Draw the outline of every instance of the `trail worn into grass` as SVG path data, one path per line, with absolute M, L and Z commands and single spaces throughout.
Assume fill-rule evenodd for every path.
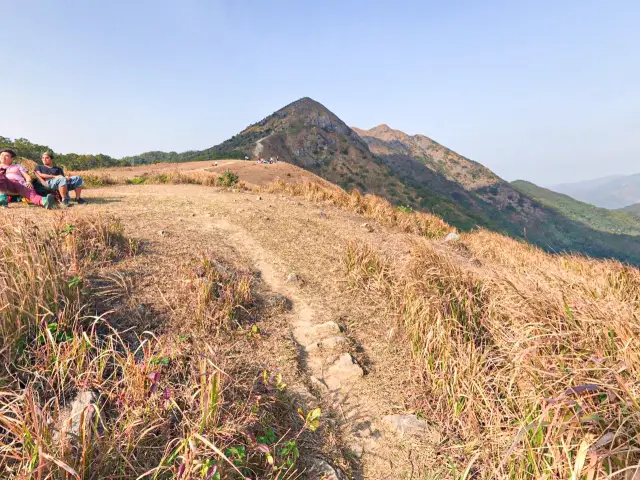
M 288 298 L 292 306 L 288 314 L 290 332 L 299 349 L 300 381 L 324 406 L 323 420 L 336 427 L 339 437 L 332 445 L 342 450 L 341 458 L 333 454 L 334 463 L 353 478 L 389 479 L 422 478 L 435 468 L 434 446 L 429 439 L 414 437 L 401 438 L 383 427 L 382 416 L 392 413 L 405 413 L 407 402 L 401 385 L 412 377 L 406 359 L 408 346 L 386 331 L 365 331 L 387 328 L 384 322 L 377 322 L 373 310 L 366 305 L 354 303 L 353 297 L 345 294 L 342 263 L 348 243 L 356 238 L 397 257 L 407 255 L 410 247 L 405 236 L 373 224 L 373 231 L 362 227 L 363 217 L 333 208 L 278 195 L 231 192 L 193 185 L 130 185 L 87 191 L 88 205 L 69 209 L 115 215 L 120 218 L 128 235 L 140 240 L 147 253 L 144 265 L 134 266 L 145 273 L 131 286 L 157 310 L 169 307 L 171 280 L 180 260 L 206 250 L 218 251 L 224 255 L 241 255 L 243 261 L 251 263 L 272 291 Z M 12 208 L 12 215 L 41 215 L 41 210 Z M 135 322 L 144 322 L 148 316 L 142 315 Z M 287 383 L 294 384 L 296 379 L 285 379 Z M 153 329 L 156 325 L 148 324 L 145 328 Z

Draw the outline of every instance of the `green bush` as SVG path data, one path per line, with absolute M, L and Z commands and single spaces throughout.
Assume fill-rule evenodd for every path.
M 127 179 L 126 180 L 126 184 L 131 184 L 136 185 L 145 184 L 147 180 L 147 178 L 145 177 L 133 177 L 135 178 Z
M 235 173 L 230 170 L 226 170 L 217 180 L 218 185 L 226 187 L 230 187 L 236 185 L 239 181 L 239 176 Z

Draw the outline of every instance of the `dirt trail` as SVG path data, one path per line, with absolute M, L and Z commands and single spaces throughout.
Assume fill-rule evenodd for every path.
M 432 457 L 432 447 L 421 440 L 400 438 L 383 427 L 381 420 L 385 414 L 402 412 L 406 403 L 402 390 L 402 365 L 405 349 L 388 341 L 369 343 L 365 330 L 373 327 L 371 310 L 365 305 L 360 305 L 344 292 L 341 262 L 349 242 L 355 239 L 364 240 L 376 248 L 397 256 L 406 255 L 410 248 L 406 236 L 375 225 L 373 233 L 362 228 L 363 217 L 333 208 L 277 195 L 257 195 L 244 192 L 232 193 L 194 185 L 131 185 L 87 191 L 89 206 L 73 206 L 68 212 L 80 211 L 115 215 L 120 218 L 128 234 L 145 242 L 150 252 L 148 283 L 137 288 L 147 289 L 152 297 L 165 288 L 160 282 L 170 275 L 176 263 L 164 261 L 168 254 L 175 260 L 212 248 L 225 255 L 239 254 L 255 266 L 271 290 L 288 298 L 293 306 L 289 313 L 291 334 L 298 345 L 300 364 L 306 376 L 301 380 L 326 408 L 343 436 L 350 478 L 385 479 L 417 478 L 415 474 L 424 470 L 424 462 L 415 456 Z M 35 217 L 42 214 L 41 209 L 10 209 L 12 214 Z
M 253 151 L 255 159 L 259 159 L 264 148 L 262 144 L 262 142 L 270 137 L 270 135 L 267 136 L 258 140 L 255 145 L 254 152 Z

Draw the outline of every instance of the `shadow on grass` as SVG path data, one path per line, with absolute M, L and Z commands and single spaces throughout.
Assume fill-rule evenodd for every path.
M 88 204 L 105 205 L 103 204 L 117 203 L 121 202 L 121 198 L 117 197 L 89 197 L 85 199 Z M 72 200 L 69 204 L 73 206 L 81 207 L 84 205 L 78 205 Z

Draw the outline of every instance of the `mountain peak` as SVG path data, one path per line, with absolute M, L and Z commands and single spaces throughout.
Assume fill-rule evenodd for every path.
M 328 112 L 327 108 L 319 102 L 309 97 L 303 97 L 295 101 L 278 110 L 278 112 L 290 110 L 308 110 L 312 109 L 324 112 Z

